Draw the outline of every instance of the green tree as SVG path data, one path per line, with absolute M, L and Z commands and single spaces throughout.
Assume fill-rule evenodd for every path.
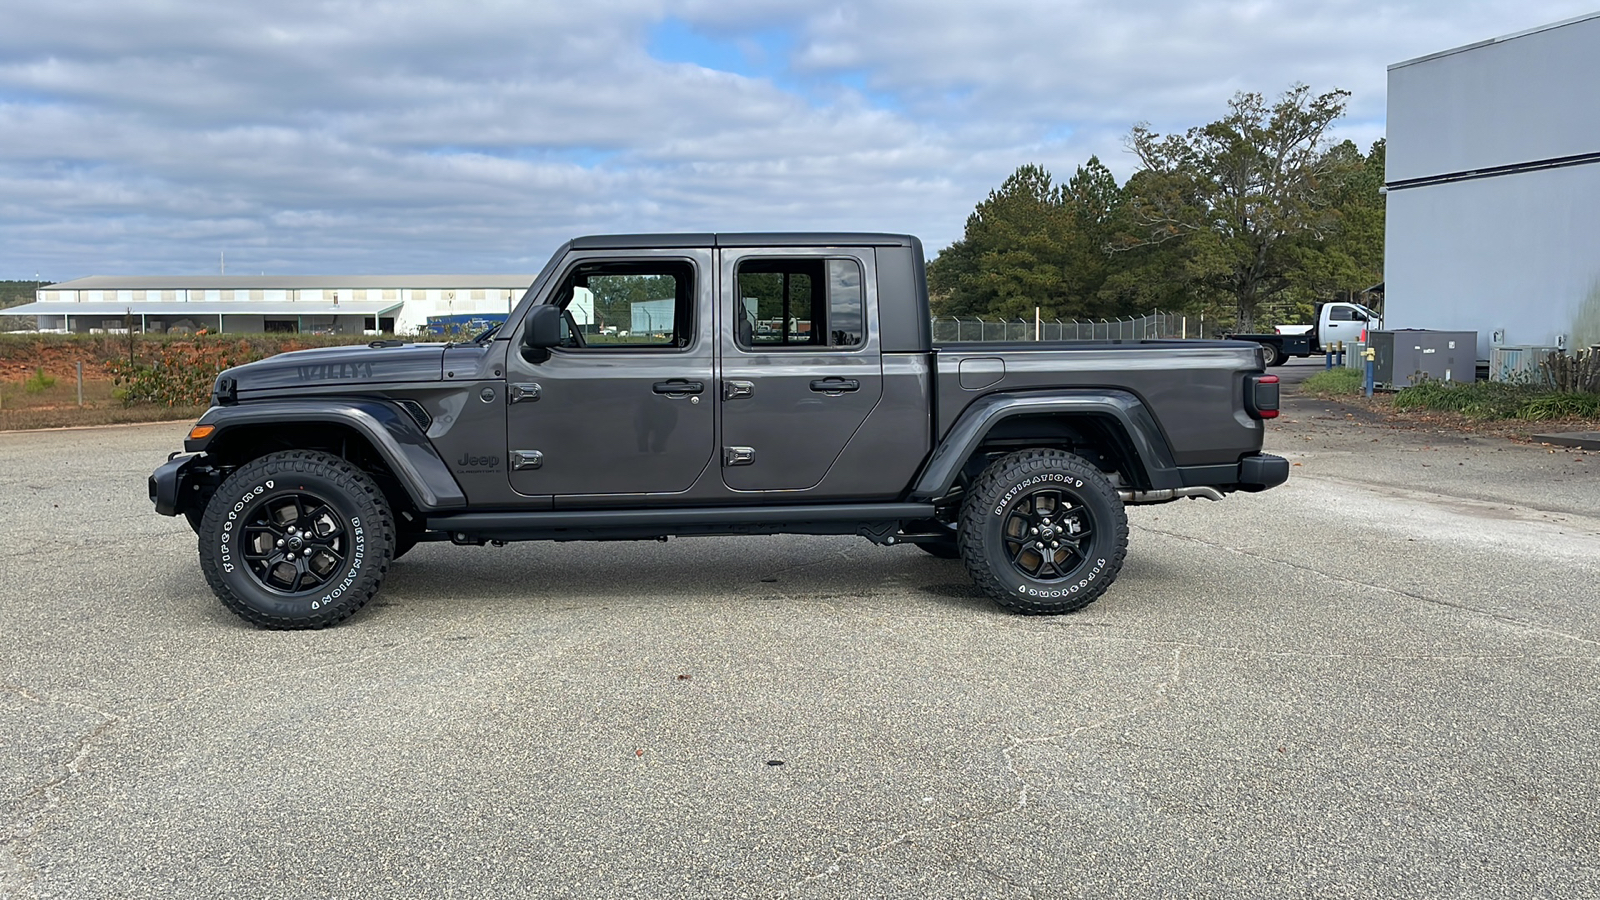
M 35 301 L 36 291 L 43 286 L 44 282 L 32 281 L 0 281 L 0 310 Z M 36 318 L 26 316 L 8 316 L 0 315 L 0 331 L 23 330 L 33 330 L 36 326 Z
M 1230 101 L 1228 114 L 1216 122 L 1188 129 L 1183 135 L 1159 135 L 1146 122 L 1135 126 L 1126 142 L 1142 163 L 1145 177 L 1128 199 L 1139 245 L 1179 242 L 1185 268 L 1203 289 L 1232 298 L 1240 330 L 1251 330 L 1260 305 L 1290 288 L 1300 243 L 1320 239 L 1334 227 L 1322 185 L 1334 162 L 1325 149 L 1327 130 L 1343 113 L 1349 92 L 1337 89 L 1314 97 L 1306 85 L 1295 85 L 1270 106 L 1260 93 L 1238 93 Z
M 929 267 L 929 281 L 938 314 L 1031 319 L 1037 307 L 1047 318 L 1070 318 L 1100 315 L 1108 300 L 1100 291 L 1110 272 L 1106 244 L 1119 227 L 1123 193 L 1110 172 L 1093 157 L 1064 185 L 1056 184 L 1050 172 L 1035 164 L 1021 166 L 983 201 L 968 218 L 963 237 L 942 251 Z
M 1381 191 L 1384 183 L 1386 143 L 1380 138 L 1365 156 L 1350 140 L 1331 147 L 1327 152 L 1324 192 L 1330 217 L 1329 227 L 1321 241 L 1304 242 L 1298 249 L 1289 291 L 1309 315 L 1311 303 L 1333 299 L 1356 299 L 1357 294 L 1383 280 L 1385 225 L 1385 199 Z

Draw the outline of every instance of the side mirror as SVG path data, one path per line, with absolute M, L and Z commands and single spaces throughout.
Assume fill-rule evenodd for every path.
M 557 306 L 548 304 L 533 307 L 530 311 L 524 324 L 521 343 L 524 348 L 541 350 L 559 346 L 561 338 L 562 310 Z

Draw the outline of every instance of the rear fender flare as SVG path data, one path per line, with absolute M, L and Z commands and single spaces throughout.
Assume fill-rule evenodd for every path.
M 1026 415 L 1058 415 L 1077 418 L 1094 417 L 1111 420 L 1125 435 L 1136 480 L 1142 475 L 1151 490 L 1183 487 L 1171 450 L 1152 413 L 1136 395 L 1122 390 L 1062 390 L 1042 392 L 996 393 L 980 397 L 967 407 L 930 457 L 915 482 L 908 500 L 924 503 L 944 496 L 950 491 L 968 459 L 975 453 L 995 426 L 1006 419 Z
M 209 408 L 197 425 L 213 425 L 217 429 L 205 439 L 185 441 L 187 452 L 202 452 L 232 430 L 242 426 L 328 424 L 347 426 L 365 438 L 382 458 L 418 509 L 424 511 L 460 508 L 468 505 L 464 492 L 418 422 L 397 405 L 378 399 L 332 398 L 321 400 L 278 400 Z

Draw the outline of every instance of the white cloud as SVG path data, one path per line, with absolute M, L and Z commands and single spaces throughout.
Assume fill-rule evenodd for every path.
M 588 6 L 550 2 L 397 2 L 297 0 L 267 4 L 23 0 L 8 7 L 0 55 L 0 277 L 209 272 L 223 249 L 236 272 L 530 271 L 566 236 L 607 231 L 863 229 L 914 231 L 934 249 L 957 237 L 970 208 L 1019 164 L 1036 161 L 1064 176 L 1094 153 L 1123 176 L 1132 168 L 1121 139 L 1137 120 L 1171 131 L 1217 118 L 1233 91 L 1279 92 L 1294 82 L 1355 92 L 1339 135 L 1366 143 L 1381 135 L 1386 64 L 1584 12 L 1574 3 L 1547 4 L 1536 19 L 1510 0 L 1456 4 L 1425 0 L 1377 6 L 1352 2 L 1148 3 L 1129 6 L 1071 0 L 882 0 L 829 7 L 792 0 L 737 5 L 707 0 L 635 0 Z M 694 46 L 668 60 L 651 56 L 652 41 L 668 18 L 743 64 L 724 72 L 698 64 Z

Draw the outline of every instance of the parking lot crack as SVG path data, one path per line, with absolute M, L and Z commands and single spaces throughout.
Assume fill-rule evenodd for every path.
M 1277 564 L 1345 585 L 1361 587 L 1434 605 L 1450 608 L 1519 628 L 1561 638 L 1592 647 L 1600 648 L 1600 640 L 1561 630 L 1544 624 L 1438 597 L 1430 597 L 1416 592 L 1374 583 L 1339 574 L 1327 572 L 1305 564 L 1175 532 L 1138 525 L 1140 530 L 1220 550 L 1250 559 Z
M 956 818 L 942 824 L 908 829 L 869 847 L 838 851 L 824 870 L 805 876 L 790 887 L 792 891 L 839 874 L 850 860 L 874 855 L 903 844 L 914 843 L 917 839 L 966 829 L 1005 816 L 1021 812 L 1028 807 L 1034 787 L 1017 767 L 1017 753 L 1025 748 L 1043 745 L 1056 745 L 1085 733 L 1136 717 L 1168 703 L 1171 694 L 1181 681 L 1183 648 L 1173 650 L 1171 665 L 1166 675 L 1154 685 L 1150 697 L 1130 707 L 1055 733 L 1029 736 L 1007 735 L 1008 743 L 999 751 L 1005 771 L 1018 784 L 1011 803 L 1002 807 Z M 1030 889 L 981 865 L 976 868 L 998 882 L 1033 893 Z
M 0 691 L 34 705 L 64 707 L 83 711 L 101 719 L 94 727 L 72 739 L 69 745 L 69 758 L 40 782 L 22 794 L 16 806 L 13 821 L 7 824 L 4 835 L 0 837 L 0 886 L 7 896 L 34 881 L 33 872 L 26 862 L 25 843 L 40 832 L 47 816 L 60 805 L 68 784 L 80 777 L 87 766 L 97 743 L 121 720 L 118 716 L 89 704 L 42 696 L 22 686 L 0 681 Z

